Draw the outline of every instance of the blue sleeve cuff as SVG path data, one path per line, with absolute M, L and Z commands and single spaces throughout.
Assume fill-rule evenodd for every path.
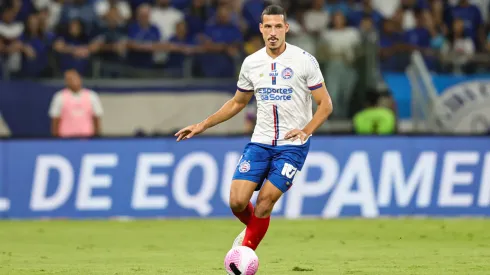
M 313 91 L 322 87 L 323 85 L 323 83 L 320 83 L 313 86 L 311 86 L 307 87 L 311 90 L 309 91 Z

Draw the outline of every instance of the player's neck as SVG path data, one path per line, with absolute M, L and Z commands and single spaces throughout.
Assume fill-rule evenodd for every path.
M 275 49 L 273 49 L 267 48 L 266 51 L 269 56 L 273 58 L 276 58 L 282 54 L 286 49 L 286 43 L 284 42 L 279 48 Z
M 82 90 L 81 88 L 77 89 L 75 89 L 69 88 L 69 89 L 72 93 L 77 94 Z

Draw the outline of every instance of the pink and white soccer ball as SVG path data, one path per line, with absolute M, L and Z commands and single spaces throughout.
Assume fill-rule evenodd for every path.
M 230 275 L 254 275 L 257 273 L 259 265 L 259 260 L 254 250 L 246 246 L 238 246 L 233 248 L 226 254 L 224 262 L 226 272 Z

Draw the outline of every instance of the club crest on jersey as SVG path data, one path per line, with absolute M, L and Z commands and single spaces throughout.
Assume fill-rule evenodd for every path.
M 241 173 L 245 173 L 249 171 L 251 167 L 250 162 L 245 160 L 244 160 L 240 163 L 239 168 L 239 172 Z
M 293 70 L 290 68 L 285 68 L 282 72 L 281 74 L 282 78 L 287 80 L 292 78 L 294 73 L 293 74 Z

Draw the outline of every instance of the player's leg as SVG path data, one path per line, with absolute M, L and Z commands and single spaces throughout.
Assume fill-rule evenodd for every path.
M 269 172 L 270 160 L 271 159 L 270 154 L 266 149 L 259 145 L 250 142 L 245 148 L 241 158 L 236 168 L 230 192 L 230 207 L 235 216 L 243 223 L 247 225 L 254 210 L 251 202 L 250 201 L 254 191 L 259 189 L 265 178 Z
M 270 222 L 270 216 L 272 212 L 273 208 L 275 204 L 280 198 L 282 196 L 283 192 L 268 180 L 267 180 L 260 190 L 255 209 L 251 219 L 248 224 L 242 244 L 251 248 L 255 250 L 261 241 L 264 237 L 268 229 Z
M 250 201 L 253 194 L 258 184 L 254 182 L 247 180 L 233 180 L 232 183 L 230 193 L 230 199 L 229 201 L 230 207 L 234 215 L 243 223 L 247 225 L 253 213 L 254 209 L 253 205 Z
M 280 198 L 286 190 L 283 192 L 268 180 L 267 180 L 259 193 L 254 211 L 254 214 L 256 218 L 264 219 L 271 216 L 272 211 L 275 204 Z
M 305 160 L 309 149 L 309 142 L 300 146 L 287 146 L 275 149 L 275 152 L 271 162 L 271 167 L 267 177 L 267 181 L 261 189 L 255 207 L 254 214 L 248 224 L 242 244 L 255 250 L 267 232 L 270 222 L 270 216 L 275 204 L 285 192 L 289 190 L 292 185 L 298 171 L 302 169 Z

